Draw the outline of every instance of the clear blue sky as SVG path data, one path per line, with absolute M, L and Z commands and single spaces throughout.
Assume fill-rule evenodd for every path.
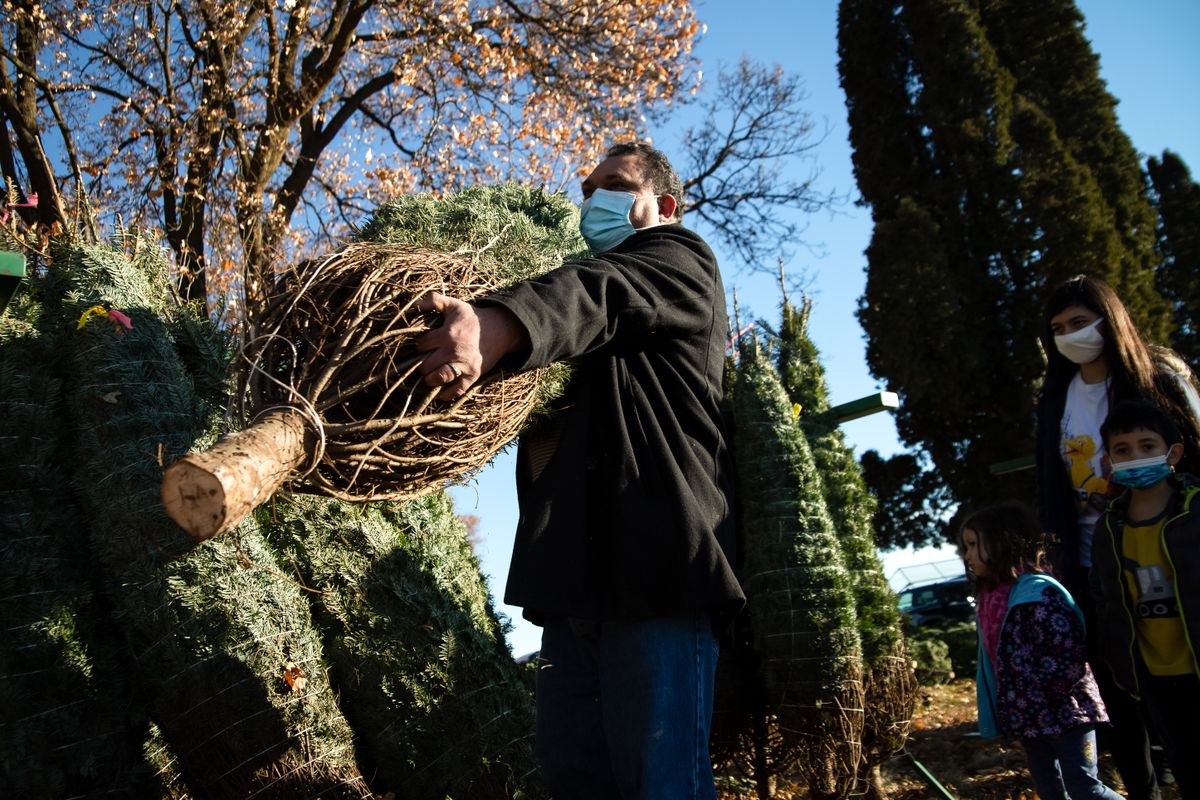
M 1200 3 L 1195 0 L 1077 0 L 1087 20 L 1087 35 L 1101 59 L 1101 73 L 1117 100 L 1120 123 L 1141 154 L 1158 156 L 1164 148 L 1178 152 L 1196 175 L 1200 174 L 1200 109 L 1196 80 L 1200 72 L 1200 50 L 1194 44 L 1200 29 Z M 828 122 L 831 132 L 816 153 L 825 188 L 854 193 L 843 96 L 837 79 L 836 0 L 710 0 L 697 4 L 698 15 L 708 30 L 697 50 L 706 78 L 715 78 L 719 64 L 735 64 L 743 54 L 802 76 L 810 97 L 805 107 L 818 123 Z M 836 215 L 818 214 L 807 220 L 806 240 L 820 246 L 821 257 L 799 247 L 787 271 L 807 274 L 815 301 L 810 331 L 823 356 L 833 404 L 844 402 L 886 388 L 867 372 L 862 332 L 853 314 L 865 283 L 863 251 L 870 237 L 870 217 L 864 210 L 849 205 Z M 481 517 L 479 554 L 499 611 L 511 617 L 516 628 L 508 639 L 516 656 L 539 648 L 541 630 L 521 620 L 519 610 L 501 604 L 517 516 L 511 455 L 502 455 L 472 483 L 452 490 L 459 511 Z M 743 315 L 777 319 L 778 291 L 775 280 L 738 271 L 733 262 L 721 259 L 727 290 L 737 289 Z M 902 450 L 889 416 L 881 414 L 848 423 L 844 431 L 857 452 L 875 448 L 885 455 Z M 652 133 L 657 144 L 674 155 L 685 124 L 682 119 Z M 928 552 L 885 556 L 886 574 L 905 564 L 947 557 Z

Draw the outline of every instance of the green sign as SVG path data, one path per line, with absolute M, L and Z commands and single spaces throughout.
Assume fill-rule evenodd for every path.
M 18 253 L 0 251 L 0 313 L 3 313 L 25 274 L 25 257 Z

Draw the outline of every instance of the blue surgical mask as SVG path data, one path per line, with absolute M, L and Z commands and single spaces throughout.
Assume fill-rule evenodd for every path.
M 636 195 L 630 192 L 615 191 L 597 188 L 583 203 L 581 207 L 580 232 L 593 252 L 600 253 L 610 250 L 620 244 L 637 230 L 630 221 L 629 215 L 636 200 L 645 197 L 658 197 L 654 195 Z
M 1141 459 L 1114 463 L 1113 467 L 1112 480 L 1119 485 L 1135 489 L 1144 489 L 1152 487 L 1170 475 L 1173 469 L 1167 463 L 1168 454 Z

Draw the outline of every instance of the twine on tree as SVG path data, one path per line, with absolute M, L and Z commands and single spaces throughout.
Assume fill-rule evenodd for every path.
M 418 369 L 423 356 L 415 350 L 415 339 L 438 323 L 439 315 L 415 310 L 418 302 L 434 290 L 467 302 L 500 288 L 495 279 L 476 267 L 476 256 L 488 247 L 450 253 L 402 245 L 359 242 L 321 260 L 301 265 L 278 282 L 260 323 L 265 333 L 249 339 L 241 355 L 249 365 L 239 393 L 244 416 L 253 419 L 280 407 L 296 411 L 315 432 L 317 445 L 304 473 L 292 479 L 294 487 L 353 502 L 414 499 L 479 470 L 517 433 L 537 401 L 538 372 L 487 375 L 454 401 L 437 400 L 441 387 L 427 387 Z
M 284 403 L 270 405 L 257 410 L 250 419 L 251 426 L 272 411 L 277 410 L 297 412 L 314 430 L 316 441 L 316 447 L 307 467 L 300 477 L 305 479 L 317 466 L 325 454 L 326 438 L 324 425 L 316 409 L 290 382 L 286 383 L 279 380 L 262 369 L 256 359 L 248 356 L 248 352 L 260 352 L 265 346 L 264 340 L 278 335 L 270 334 L 262 337 L 256 337 L 245 344 L 239 351 L 239 357 L 247 364 L 250 375 L 268 381 L 281 389 L 294 404 Z M 239 395 L 239 400 L 245 400 L 244 395 Z M 293 348 L 293 362 L 296 355 Z

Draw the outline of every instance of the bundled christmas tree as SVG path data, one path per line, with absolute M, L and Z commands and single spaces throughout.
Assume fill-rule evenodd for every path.
M 577 229 L 575 208 L 564 198 L 511 185 L 492 189 L 474 188 L 441 200 L 418 195 L 384 207 L 363 230 L 361 239 L 330 255 L 308 260 L 279 276 L 266 307 L 243 349 L 244 381 L 238 398 L 246 407 L 247 428 L 217 443 L 210 451 L 192 454 L 166 471 L 162 489 L 163 502 L 173 519 L 199 539 L 225 532 L 290 478 L 294 488 L 352 501 L 407 500 L 440 490 L 445 484 L 481 467 L 516 435 L 562 369 L 508 374 L 497 371 L 481 377 L 458 399 L 441 401 L 419 370 L 424 356 L 415 346 L 419 337 L 439 320 L 423 303 L 434 291 L 467 301 L 523 279 L 539 276 L 585 248 Z
M 778 330 L 760 320 L 756 328 L 765 333 L 765 354 L 756 335 L 742 338 L 726 366 L 726 393 L 736 420 L 734 442 L 741 513 L 739 524 L 740 571 L 750 610 L 735 625 L 732 645 L 723 649 L 718 668 L 713 743 L 716 764 L 747 776 L 759 798 L 775 797 L 778 779 L 800 775 L 813 797 L 883 796 L 878 766 L 904 745 L 917 686 L 904 643 L 896 603 L 875 550 L 871 521 L 874 507 L 852 453 L 831 415 L 824 376 L 817 349 L 806 332 L 810 303 L 796 309 L 784 294 Z M 790 666 L 799 630 L 831 632 L 797 659 L 812 677 L 824 676 L 824 685 L 789 688 L 780 671 Z M 853 709 L 845 715 L 811 713 L 805 716 L 787 708 L 788 691 L 793 698 L 803 691 L 816 698 L 814 708 Z M 857 704 L 848 704 L 843 685 L 853 683 L 863 694 Z M 785 536 L 765 536 L 764 532 L 787 529 Z
M 735 457 L 740 508 L 740 542 L 743 549 L 739 576 L 748 598 L 749 639 L 754 656 L 737 659 L 757 666 L 755 674 L 738 677 L 745 695 L 763 697 L 766 716 L 752 712 L 748 718 L 759 728 L 756 748 L 782 766 L 782 756 L 796 756 L 795 767 L 808 785 L 811 796 L 818 798 L 844 797 L 854 792 L 860 763 L 863 720 L 862 656 L 852 583 L 832 521 L 825 506 L 824 493 L 813 457 L 773 365 L 753 339 L 740 345 L 733 396 Z
M 103 597 L 97 597 L 87 559 L 87 521 L 72 489 L 70 471 L 71 441 L 65 418 L 63 384 L 67 373 L 50 338 L 40 335 L 40 305 L 23 296 L 0 319 L 0 470 L 0 613 L 6 627 L 0 650 L 0 797 L 68 797 L 97 793 L 155 795 L 153 774 L 141 757 L 146 719 L 130 707 L 131 687 L 118 661 L 119 638 L 103 616 Z
M 342 705 L 360 743 L 362 763 L 377 785 L 411 798 L 452 796 L 458 800 L 512 797 L 533 786 L 533 706 L 509 651 L 463 525 L 444 492 L 402 504 L 384 503 L 359 506 L 303 495 L 279 498 L 270 510 L 272 538 L 313 594 L 315 612 Z
M 107 620 L 120 637 L 123 663 L 142 714 L 160 732 L 161 746 L 147 752 L 162 781 L 180 791 L 218 797 L 315 795 L 321 791 L 358 798 L 370 794 L 355 762 L 352 733 L 323 669 L 321 645 L 304 591 L 272 570 L 254 566 L 274 564 L 271 547 L 254 524 L 242 526 L 235 540 L 200 549 L 165 516 L 156 498 L 162 463 L 219 432 L 224 386 L 207 380 L 224 366 L 220 340 L 192 310 L 171 304 L 165 254 L 144 240 L 130 235 L 114 246 L 64 244 L 38 286 L 43 308 L 39 326 L 65 370 L 63 425 L 71 447 L 64 462 L 72 466 L 72 490 L 80 505 L 86 548 L 77 556 L 103 594 Z M 301 692 L 287 681 L 289 667 L 308 673 Z M 218 362 L 190 370 L 184 357 Z
M 352 506 L 339 501 L 281 495 L 222 538 L 200 544 L 168 519 L 157 499 L 164 464 L 227 433 L 231 395 L 228 343 L 195 311 L 170 297 L 167 261 L 159 248 L 130 233 L 109 246 L 61 240 L 0 323 L 0 440 L 22 455 L 4 464 L 5 490 L 0 496 L 0 572 L 6 616 L 20 626 L 1 643 L 0 792 L 5 796 L 57 796 L 95 792 L 161 797 L 365 797 L 375 792 L 403 798 L 501 798 L 538 795 L 531 744 L 532 700 L 510 655 L 461 523 L 440 491 L 410 503 Z M 506 264 L 536 261 L 544 266 L 582 248 L 567 200 L 507 187 L 443 201 L 417 197 L 383 210 L 362 233 L 428 247 L 484 249 Z
M 890 589 L 875 547 L 872 522 L 875 502 L 868 492 L 855 459 L 835 421 L 829 417 L 828 392 L 818 350 L 806 331 L 812 303 L 806 298 L 798 310 L 784 295 L 775 355 L 783 385 L 798 412 L 796 418 L 809 443 L 853 587 L 863 656 L 865 707 L 862 774 L 868 798 L 883 796 L 878 766 L 904 747 L 918 687 L 906 648 L 895 594 Z

